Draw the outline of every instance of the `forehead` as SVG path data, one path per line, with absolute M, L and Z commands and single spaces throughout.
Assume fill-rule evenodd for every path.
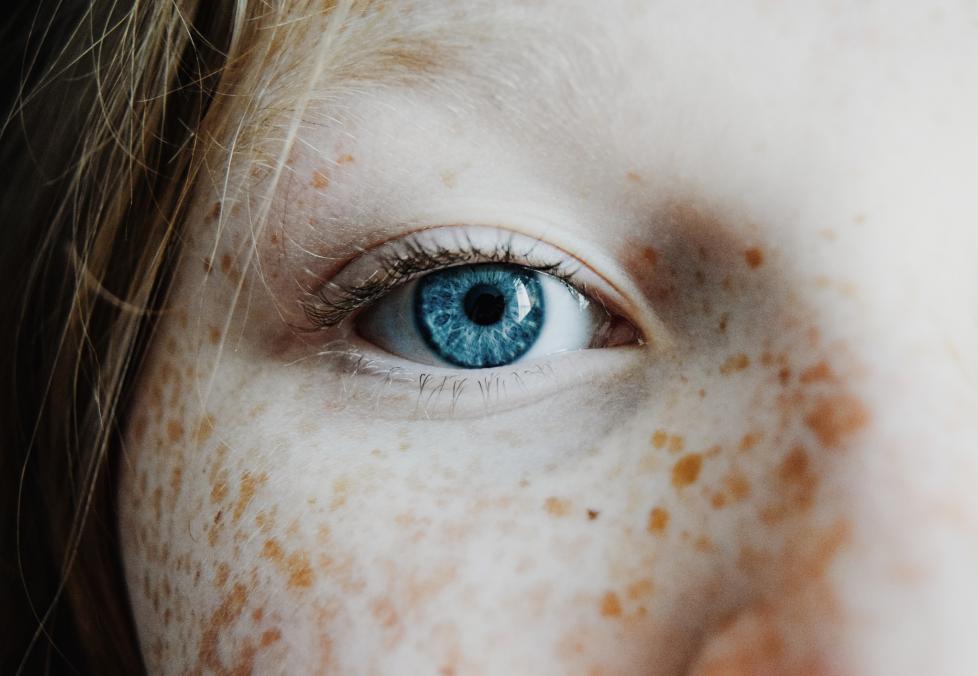
M 300 40 L 285 44 L 295 57 L 278 60 L 277 86 L 267 88 L 267 106 L 290 111 L 305 81 L 295 75 L 297 60 L 311 70 L 316 85 L 309 106 L 329 109 L 348 96 L 373 102 L 413 91 L 432 107 L 486 120 L 525 141 L 540 141 L 575 157 L 608 158 L 638 167 L 654 158 L 684 162 L 700 157 L 747 156 L 767 153 L 772 164 L 796 162 L 802 147 L 809 156 L 815 142 L 829 137 L 836 146 L 874 153 L 884 135 L 935 113 L 965 119 L 966 110 L 947 104 L 947 93 L 974 98 L 972 67 L 978 57 L 978 9 L 968 2 L 946 3 L 940 8 L 914 3 L 860 3 L 843 9 L 831 3 L 700 3 L 611 0 L 602 3 L 555 0 L 531 2 L 364 2 L 359 8 L 310 21 Z M 818 158 L 805 157 L 806 167 Z

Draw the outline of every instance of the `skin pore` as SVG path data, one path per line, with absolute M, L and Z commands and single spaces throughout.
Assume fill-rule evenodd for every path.
M 415 45 L 396 73 L 333 83 L 326 68 L 315 84 L 332 95 L 309 102 L 279 177 L 270 164 L 238 168 L 249 188 L 232 198 L 219 178 L 199 186 L 170 300 L 143 371 L 127 429 L 118 506 L 128 587 L 147 666 L 152 673 L 960 674 L 977 672 L 978 544 L 978 362 L 978 276 L 975 271 L 978 159 L 978 11 L 970 4 L 864 3 L 844 11 L 829 4 L 604 2 L 387 3 L 363 30 L 378 55 Z M 545 243 L 581 261 L 595 280 L 589 288 L 642 333 L 644 343 L 560 354 L 484 373 L 411 363 L 357 337 L 354 319 L 314 331 L 302 306 L 362 251 L 438 226 L 496 228 Z M 315 51 L 323 31 L 288 49 Z

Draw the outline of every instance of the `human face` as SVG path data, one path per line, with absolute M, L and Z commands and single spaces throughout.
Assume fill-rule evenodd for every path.
M 118 505 L 126 574 L 141 644 L 152 672 L 730 674 L 977 674 L 978 466 L 978 226 L 978 12 L 972 3 L 711 3 L 543 1 L 392 4 L 335 32 L 315 31 L 286 49 L 313 53 L 328 34 L 354 63 L 387 57 L 399 75 L 329 81 L 340 69 L 323 68 L 316 86 L 333 94 L 306 107 L 281 173 L 258 171 L 240 200 L 223 199 L 220 179 L 200 185 L 170 300 L 142 372 L 127 431 Z M 433 362 L 380 307 L 412 299 L 398 292 L 316 331 L 302 304 L 378 271 L 379 252 L 421 231 L 442 243 L 512 241 L 515 256 L 541 250 L 578 268 L 593 309 L 605 303 L 617 329 L 596 348 L 560 351 L 481 371 Z

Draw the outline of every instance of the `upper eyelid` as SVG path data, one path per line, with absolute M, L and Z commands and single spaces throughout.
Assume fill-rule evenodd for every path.
M 538 241 L 533 242 L 530 249 L 522 253 L 514 253 L 511 242 L 520 235 L 509 233 L 509 242 L 495 243 L 491 249 L 478 245 L 468 236 L 463 247 L 450 248 L 439 245 L 425 246 L 416 238 L 419 234 L 432 232 L 441 228 L 432 228 L 389 241 L 357 257 L 338 272 L 334 278 L 320 285 L 302 305 L 307 317 L 317 327 L 335 326 L 355 312 L 371 304 L 396 288 L 427 273 L 459 265 L 487 263 L 510 263 L 524 266 L 556 277 L 585 295 L 593 296 L 587 285 L 576 280 L 576 274 L 585 264 L 569 254 L 563 254 L 564 258 L 534 259 L 532 255 Z M 377 267 L 371 275 L 356 283 L 343 283 L 335 281 L 336 277 L 342 278 L 347 269 L 370 258 L 374 259 Z M 409 249 L 407 257 L 391 251 L 397 244 Z

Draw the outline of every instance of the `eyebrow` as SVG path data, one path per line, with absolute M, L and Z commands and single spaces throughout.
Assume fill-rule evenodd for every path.
M 582 46 L 572 33 L 553 25 L 550 16 L 518 3 L 501 2 L 473 3 L 463 11 L 440 2 L 419 3 L 413 6 L 363 0 L 346 13 L 337 13 L 335 9 L 317 17 L 298 20 L 306 23 L 302 41 L 283 44 L 284 50 L 299 49 L 297 59 L 277 58 L 272 81 L 285 81 L 317 72 L 316 58 L 322 59 L 320 78 L 300 83 L 311 88 L 311 101 L 327 103 L 345 95 L 369 92 L 386 87 L 433 90 L 448 100 L 462 95 L 501 98 L 511 97 L 535 79 L 573 84 L 584 71 L 594 66 L 595 45 Z M 266 111 L 291 111 L 298 87 L 281 86 L 264 89 L 254 117 L 267 119 Z M 561 105 L 572 105 L 564 98 Z

